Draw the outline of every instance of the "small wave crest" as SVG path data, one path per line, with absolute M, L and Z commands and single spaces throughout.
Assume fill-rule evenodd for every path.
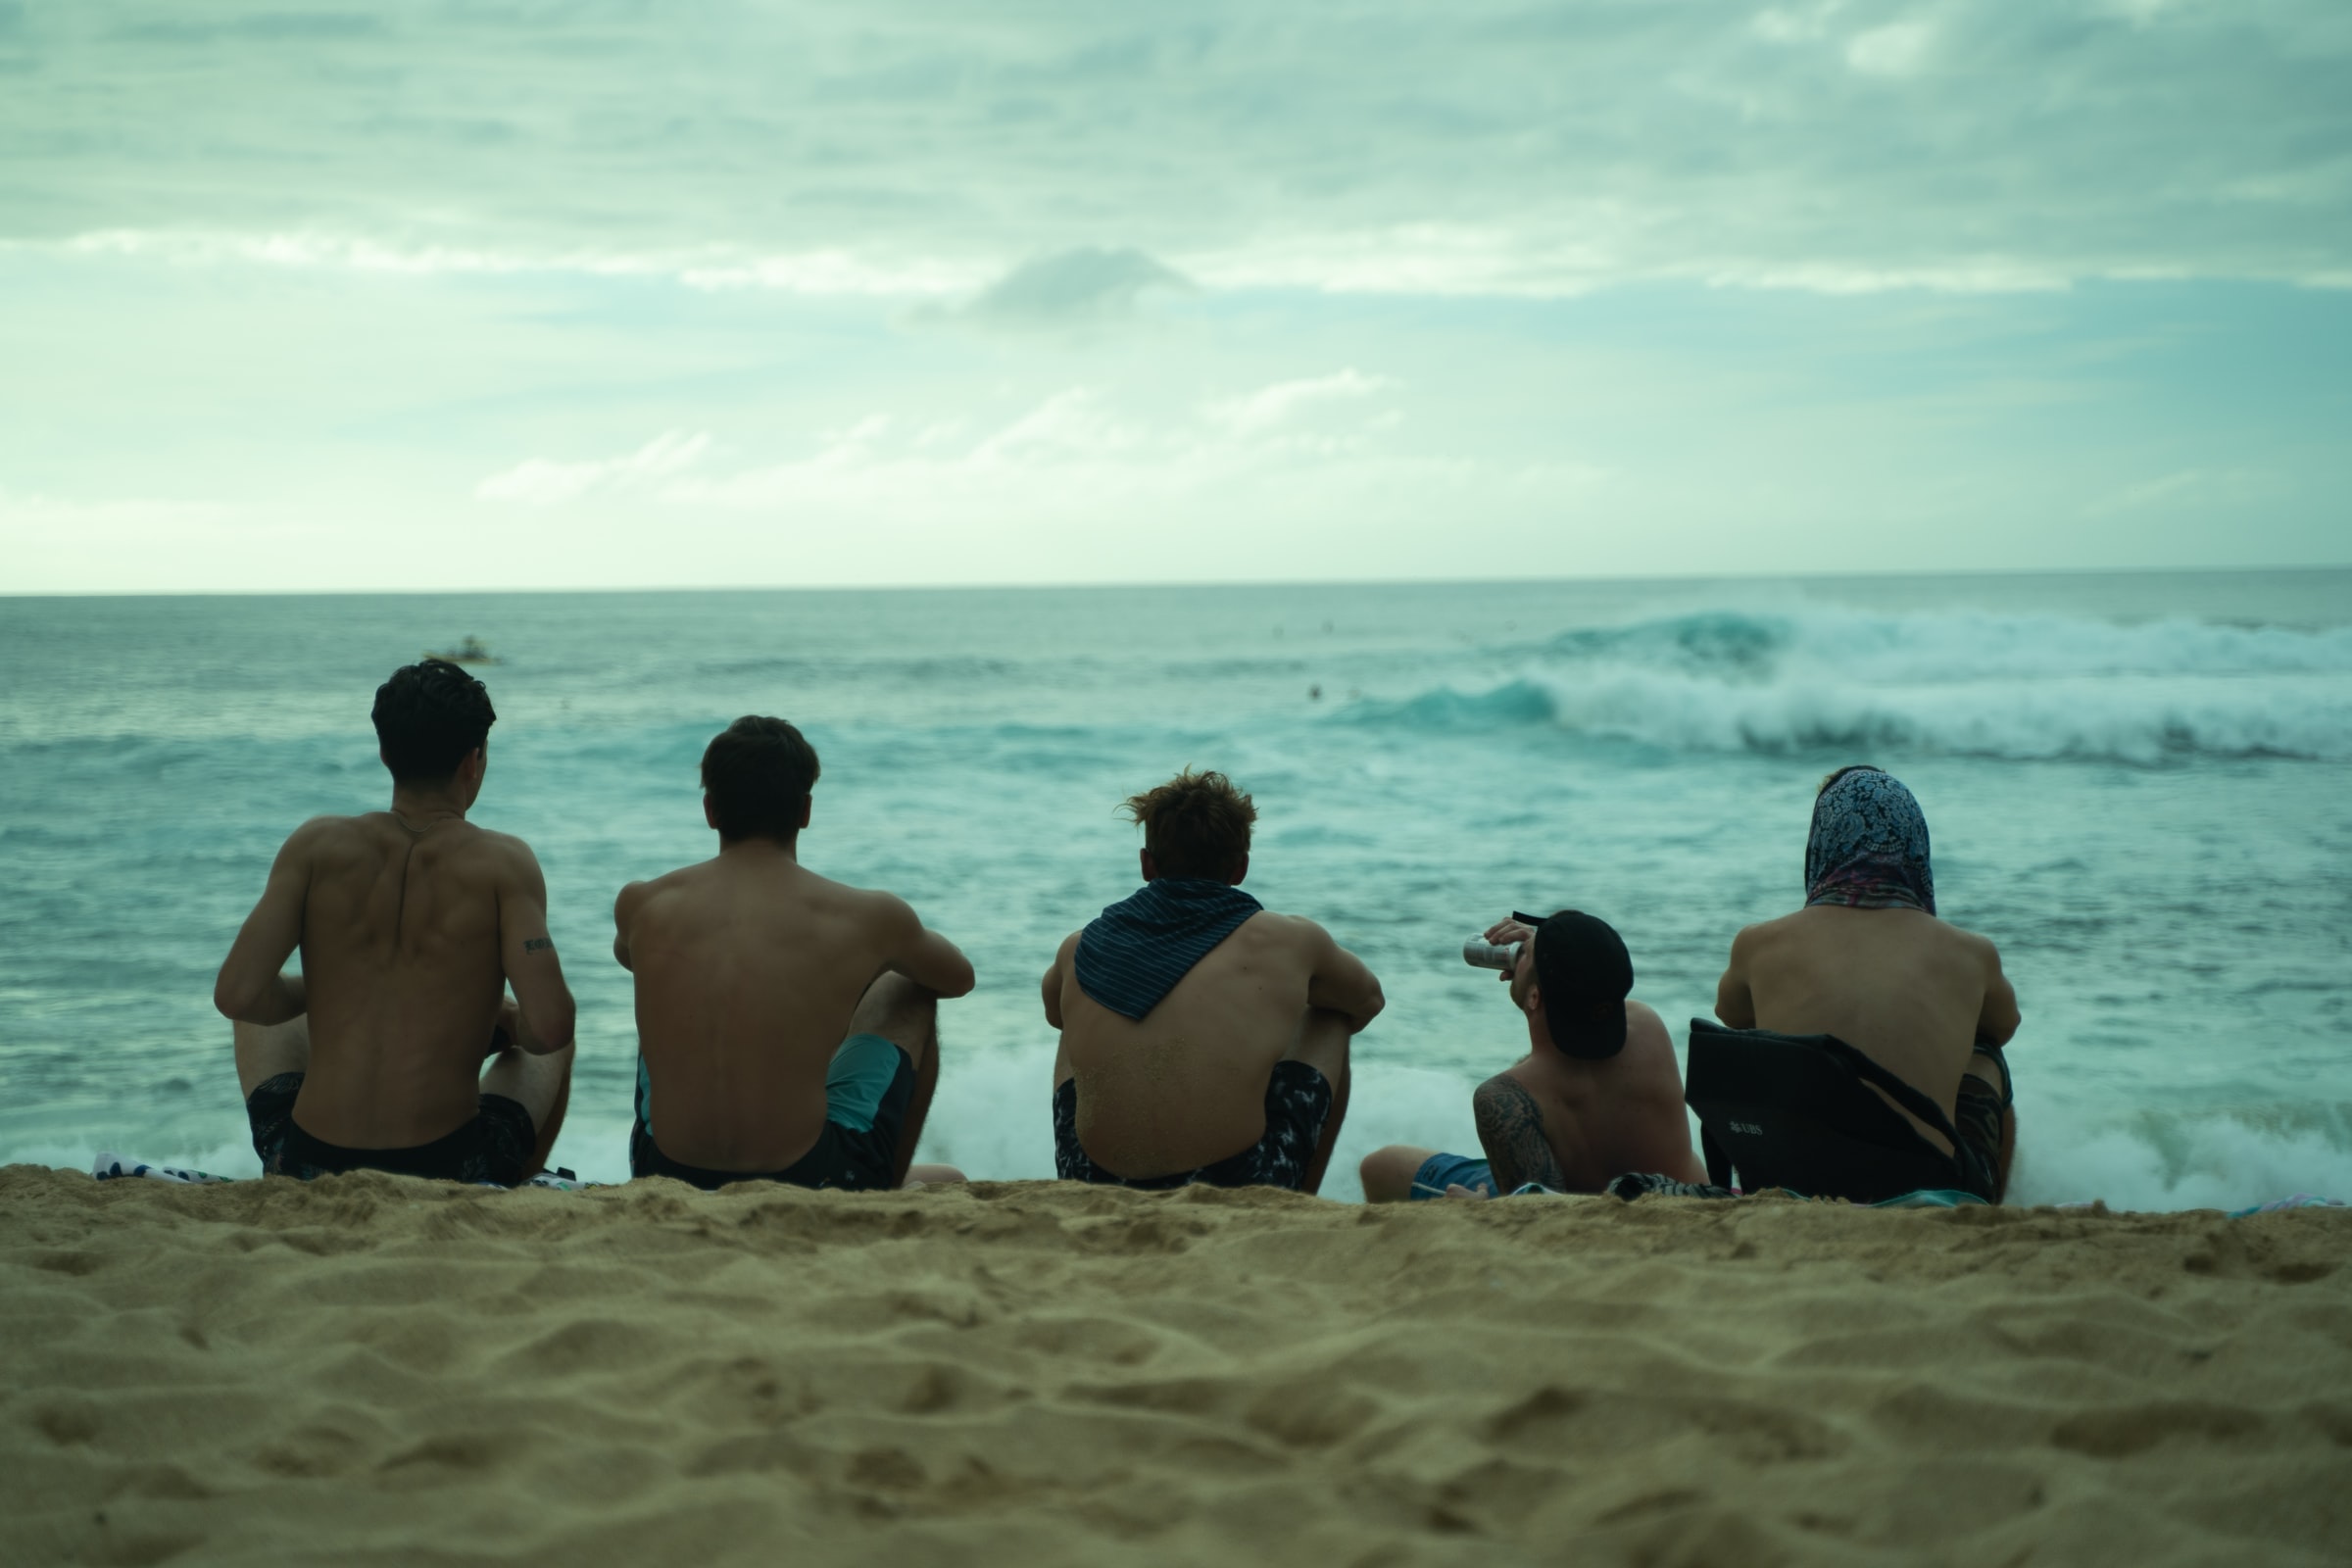
M 2148 765 L 2197 756 L 2352 760 L 2352 627 L 2314 631 L 2174 620 L 2136 624 L 1984 614 L 1889 616 L 1827 611 L 1781 616 L 1720 612 L 1566 632 L 1540 648 L 1519 676 L 1480 691 L 1439 686 L 1399 701 L 1362 701 L 1345 714 L 1350 721 L 1441 731 L 1550 723 L 1577 734 L 1690 751 L 1941 753 L 2022 759 L 2108 760 Z

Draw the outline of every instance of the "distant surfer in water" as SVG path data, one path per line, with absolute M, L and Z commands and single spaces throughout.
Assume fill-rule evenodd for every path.
M 1816 794 L 1805 858 L 1806 904 L 1795 912 L 1739 931 L 1719 985 L 1715 1013 L 1729 1029 L 1799 1037 L 1829 1036 L 1876 1065 L 1860 1073 L 1855 1093 L 1877 1096 L 1902 1114 L 1935 1152 L 1950 1156 L 1950 1169 L 1932 1179 L 1997 1203 L 2005 1194 L 2016 1130 L 2004 1048 L 2020 1026 L 2018 1003 L 1993 943 L 1937 918 L 1927 823 L 1912 792 L 1880 768 L 1854 765 L 1828 776 Z M 1932 1183 L 1915 1162 L 1882 1172 L 1859 1168 L 1871 1155 L 1859 1147 L 1846 1154 L 1851 1191 L 1833 1191 L 1847 1182 L 1815 1183 L 1834 1195 L 1866 1199 Z M 1692 1099 L 1704 1117 L 1697 1028 L 1693 1028 Z M 1758 1164 L 1769 1162 L 1772 1150 L 1758 1148 Z M 1883 1075 L 1895 1081 L 1891 1089 L 1870 1081 Z
M 1386 1002 L 1372 972 L 1312 920 L 1270 912 L 1238 887 L 1249 869 L 1254 804 L 1221 773 L 1187 771 L 1125 805 L 1146 835 L 1140 862 L 1145 887 L 1064 941 L 1041 984 L 1045 1016 L 1060 1034 L 1052 1101 L 1057 1174 L 1066 1179 L 1159 1190 L 1198 1183 L 1318 1191 L 1348 1106 L 1349 1038 L 1376 1018 Z
M 431 659 L 397 670 L 377 691 L 371 716 L 394 787 L 389 810 L 306 821 L 285 843 L 216 981 L 215 1004 L 234 1022 L 235 1059 L 256 1150 L 267 1172 L 303 1178 L 359 1168 L 512 1186 L 542 1169 L 562 1124 L 571 1070 L 574 1006 L 548 932 L 544 875 L 525 843 L 466 822 L 486 771 L 486 735 L 496 716 L 483 684 L 450 662 Z M 299 946 L 301 972 L 280 973 Z
M 633 973 L 641 1057 L 637 1122 L 631 1141 L 632 1174 L 669 1176 L 709 1190 L 743 1180 L 766 1180 L 812 1188 L 872 1189 L 963 1178 L 954 1167 L 911 1165 L 938 1077 L 937 1001 L 970 993 L 975 973 L 961 952 L 893 894 L 845 886 L 806 869 L 797 856 L 820 767 L 814 750 L 795 726 L 777 717 L 743 716 L 710 742 L 702 760 L 705 821 L 720 836 L 716 857 L 621 889 L 615 904 L 615 958 Z

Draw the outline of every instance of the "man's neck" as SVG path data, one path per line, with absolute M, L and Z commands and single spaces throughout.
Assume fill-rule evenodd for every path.
M 730 840 L 721 836 L 719 854 L 722 859 L 741 861 L 783 859 L 797 864 L 797 842 L 786 842 L 763 836 L 749 836 Z
M 452 820 L 464 820 L 467 807 L 452 790 L 412 787 L 396 787 L 389 809 L 391 813 L 412 831 L 420 832 L 440 823 Z

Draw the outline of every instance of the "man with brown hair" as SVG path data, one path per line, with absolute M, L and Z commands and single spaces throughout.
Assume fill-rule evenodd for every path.
M 215 1005 L 234 1022 L 235 1058 L 255 1147 L 266 1172 L 307 1178 L 359 1168 L 512 1187 L 543 1169 L 564 1118 L 571 1069 L 574 1007 L 548 931 L 544 875 L 526 844 L 466 820 L 485 778 L 487 730 L 497 717 L 482 684 L 454 664 L 431 659 L 397 670 L 376 692 L 371 717 L 393 785 L 388 810 L 310 819 L 288 838 L 216 979 Z M 279 972 L 299 946 L 301 973 Z
M 797 860 L 797 835 L 809 822 L 817 757 L 798 728 L 780 718 L 744 716 L 711 741 L 702 762 L 706 820 L 721 838 L 716 858 L 621 890 L 615 905 L 615 958 L 634 974 L 641 1055 L 639 1113 L 630 1155 L 633 1175 L 665 1175 L 710 1190 L 740 1180 L 768 1180 L 814 1188 L 872 1189 L 961 1177 L 950 1167 L 911 1167 L 938 1076 L 936 1002 L 971 991 L 974 971 L 961 953 L 891 893 L 851 888 L 811 873 Z
M 1386 1001 L 1370 970 L 1312 920 L 1269 912 L 1237 886 L 1248 872 L 1254 807 L 1223 774 L 1189 771 L 1125 803 L 1125 811 L 1144 828 L 1143 889 L 1065 940 L 1041 984 L 1045 1015 L 1060 1033 L 1053 1103 L 1057 1174 L 1068 1179 L 1158 1190 L 1200 1183 L 1318 1191 L 1347 1109 L 1349 1039 L 1381 1012 Z

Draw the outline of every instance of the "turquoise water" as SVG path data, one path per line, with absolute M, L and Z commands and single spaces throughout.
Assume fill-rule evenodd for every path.
M 1332 1192 L 1354 1197 L 1353 1158 L 1383 1141 L 1469 1144 L 1468 1090 L 1524 1048 L 1501 989 L 1458 960 L 1460 938 L 1512 906 L 1584 906 L 1626 933 L 1643 997 L 1673 1021 L 1706 1012 L 1734 930 L 1795 906 L 1811 787 L 1838 762 L 1875 760 L 1911 783 L 1930 815 L 1943 913 L 1998 941 L 2021 997 L 2019 1196 L 2151 1207 L 2240 1204 L 2298 1191 L 2352 1191 L 2352 571 L 2271 574 L 899 592 L 0 600 L 0 1159 L 83 1164 L 99 1147 L 240 1175 L 255 1169 L 210 980 L 284 834 L 306 814 L 376 808 L 388 795 L 366 715 L 375 682 L 425 648 L 478 633 L 506 660 L 483 673 L 500 712 L 477 820 L 528 839 L 549 874 L 552 924 L 580 1004 L 578 1086 L 558 1159 L 596 1179 L 621 1176 L 633 1043 L 627 977 L 609 958 L 611 899 L 622 883 L 709 854 L 694 767 L 709 735 L 745 710 L 803 722 L 824 760 L 805 859 L 826 874 L 898 891 L 973 956 L 981 988 L 943 1010 L 944 1076 L 925 1152 L 990 1177 L 1050 1175 L 1049 1033 L 1035 986 L 1059 938 L 1132 887 L 1136 836 L 1115 804 L 1184 764 L 1222 767 L 1254 792 L 1262 816 L 1250 887 L 1271 906 L 1319 918 L 1381 973 L 1391 1008 L 1357 1043 L 1357 1091 Z

